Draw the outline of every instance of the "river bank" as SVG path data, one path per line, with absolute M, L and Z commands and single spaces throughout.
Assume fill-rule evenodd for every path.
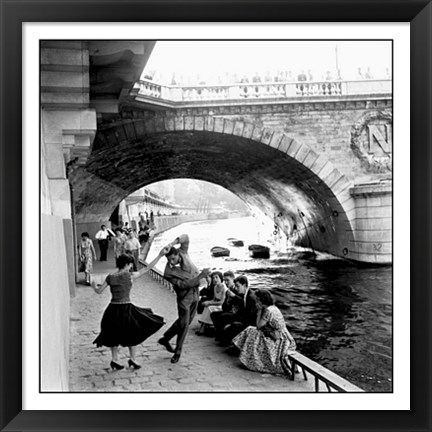
M 187 232 L 191 238 L 190 253 L 194 262 L 200 267 L 209 267 L 220 270 L 232 270 L 237 274 L 246 274 L 252 288 L 265 287 L 271 290 L 301 353 L 365 390 L 371 392 L 391 392 L 393 388 L 392 329 L 392 267 L 359 265 L 327 254 L 319 254 L 316 260 L 296 260 L 287 251 L 285 244 L 267 243 L 267 239 L 272 238 L 272 227 L 264 227 L 251 218 L 240 218 L 231 220 L 209 221 L 183 224 L 156 237 L 147 259 L 151 260 L 161 247 L 183 232 Z M 247 244 L 260 243 L 271 247 L 270 259 L 253 259 L 248 256 Z M 213 258 L 209 250 L 214 246 L 222 246 L 230 248 L 230 257 Z M 228 241 L 231 236 L 244 240 L 245 247 L 230 247 Z
M 143 367 L 138 370 L 128 369 L 113 371 L 109 368 L 110 350 L 106 348 L 97 348 L 92 343 L 99 332 L 101 316 L 110 298 L 109 289 L 98 295 L 89 287 L 77 284 L 75 297 L 71 299 L 71 335 L 69 384 L 71 392 L 280 392 L 314 392 L 313 380 L 305 381 L 299 378 L 294 382 L 284 377 L 254 372 L 242 368 L 238 359 L 225 353 L 225 349 L 217 345 L 213 338 L 196 336 L 195 331 L 199 326 L 196 317 L 192 324 L 184 346 L 184 351 L 180 362 L 174 365 L 170 363 L 171 354 L 157 344 L 157 340 L 177 316 L 175 295 L 164 286 L 153 279 L 148 273 L 134 282 L 131 298 L 135 304 L 152 308 L 154 312 L 165 317 L 167 324 L 158 332 L 137 348 L 137 360 Z M 114 269 L 113 258 L 109 256 L 108 262 L 94 262 L 94 276 L 97 281 Z M 127 348 L 122 348 L 120 354 L 120 363 L 127 364 Z

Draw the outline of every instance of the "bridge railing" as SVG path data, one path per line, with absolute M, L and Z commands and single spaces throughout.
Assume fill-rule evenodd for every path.
M 174 289 L 173 285 L 166 279 L 163 277 L 163 273 L 157 269 L 156 268 L 152 268 L 149 273 L 152 277 L 164 286 L 168 288 L 170 291 L 174 293 L 175 292 Z
M 313 376 L 315 392 L 319 392 L 322 390 L 330 392 L 364 392 L 363 390 L 341 377 L 296 351 L 295 353 L 289 354 L 289 361 L 292 371 L 291 380 L 295 380 L 296 373 L 293 371 L 297 371 L 301 370 L 304 380 L 308 380 L 309 376 Z M 171 291 L 174 292 L 173 285 L 164 278 L 162 272 L 154 268 L 150 270 L 150 275 L 160 283 L 165 286 Z
M 235 100 L 250 100 L 296 98 L 321 98 L 381 94 L 392 94 L 392 81 L 388 79 L 351 81 L 308 81 L 253 83 L 240 83 L 225 85 L 206 85 L 184 86 L 166 85 L 143 79 L 137 82 L 134 93 L 138 98 L 143 97 L 147 99 L 178 103 L 183 102 Z

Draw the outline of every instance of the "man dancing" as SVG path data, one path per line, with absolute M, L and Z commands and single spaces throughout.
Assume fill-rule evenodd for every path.
M 204 269 L 200 272 L 191 259 L 188 253 L 189 245 L 189 236 L 186 234 L 182 234 L 164 248 L 166 251 L 167 264 L 164 273 L 164 278 L 172 283 L 177 296 L 178 318 L 159 340 L 158 343 L 162 345 L 170 352 L 175 353 L 171 359 L 171 363 L 177 363 L 180 358 L 184 341 L 190 324 L 196 313 L 199 297 L 199 292 L 200 280 L 206 278 L 211 272 L 209 268 Z M 169 341 L 177 334 L 176 346 L 174 350 Z M 173 247 L 179 243 L 179 248 Z

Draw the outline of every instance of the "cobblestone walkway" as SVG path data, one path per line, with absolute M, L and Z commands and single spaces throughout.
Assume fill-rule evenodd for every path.
M 148 273 L 135 281 L 131 294 L 131 301 L 140 306 L 151 307 L 154 313 L 164 316 L 167 324 L 137 348 L 137 362 L 143 366 L 137 371 L 128 368 L 118 371 L 112 371 L 109 367 L 111 356 L 109 348 L 97 348 L 92 343 L 99 333 L 101 316 L 110 299 L 109 288 L 99 296 L 89 287 L 77 284 L 76 295 L 71 301 L 70 389 L 73 392 L 236 392 L 297 392 L 314 391 L 312 381 L 304 381 L 299 373 L 294 382 L 282 377 L 254 372 L 242 368 L 238 359 L 225 353 L 225 348 L 218 346 L 212 337 L 194 335 L 199 325 L 196 318 L 190 327 L 179 363 L 175 364 L 170 363 L 171 354 L 158 344 L 157 340 L 176 318 L 176 304 L 175 295 L 152 278 Z M 95 278 L 101 280 L 113 267 L 112 260 L 105 263 L 95 263 Z M 128 348 L 120 348 L 120 364 L 127 365 Z

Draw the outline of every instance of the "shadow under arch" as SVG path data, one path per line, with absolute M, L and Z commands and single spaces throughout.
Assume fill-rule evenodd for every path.
M 87 163 L 82 167 L 70 167 L 69 178 L 73 193 L 76 221 L 91 222 L 106 220 L 120 201 L 139 188 L 163 180 L 186 178 L 202 180 L 220 185 L 238 196 L 253 209 L 257 208 L 271 218 L 275 216 L 279 227 L 290 237 L 293 233 L 293 229 L 297 227 L 297 244 L 349 258 L 350 242 L 354 241 L 353 232 L 349 216 L 355 205 L 349 193 L 350 181 L 336 169 L 331 164 L 324 155 L 318 155 L 307 146 L 282 133 L 265 128 L 257 128 L 252 124 L 211 117 L 170 117 L 157 115 L 146 119 L 120 118 L 100 126 Z

